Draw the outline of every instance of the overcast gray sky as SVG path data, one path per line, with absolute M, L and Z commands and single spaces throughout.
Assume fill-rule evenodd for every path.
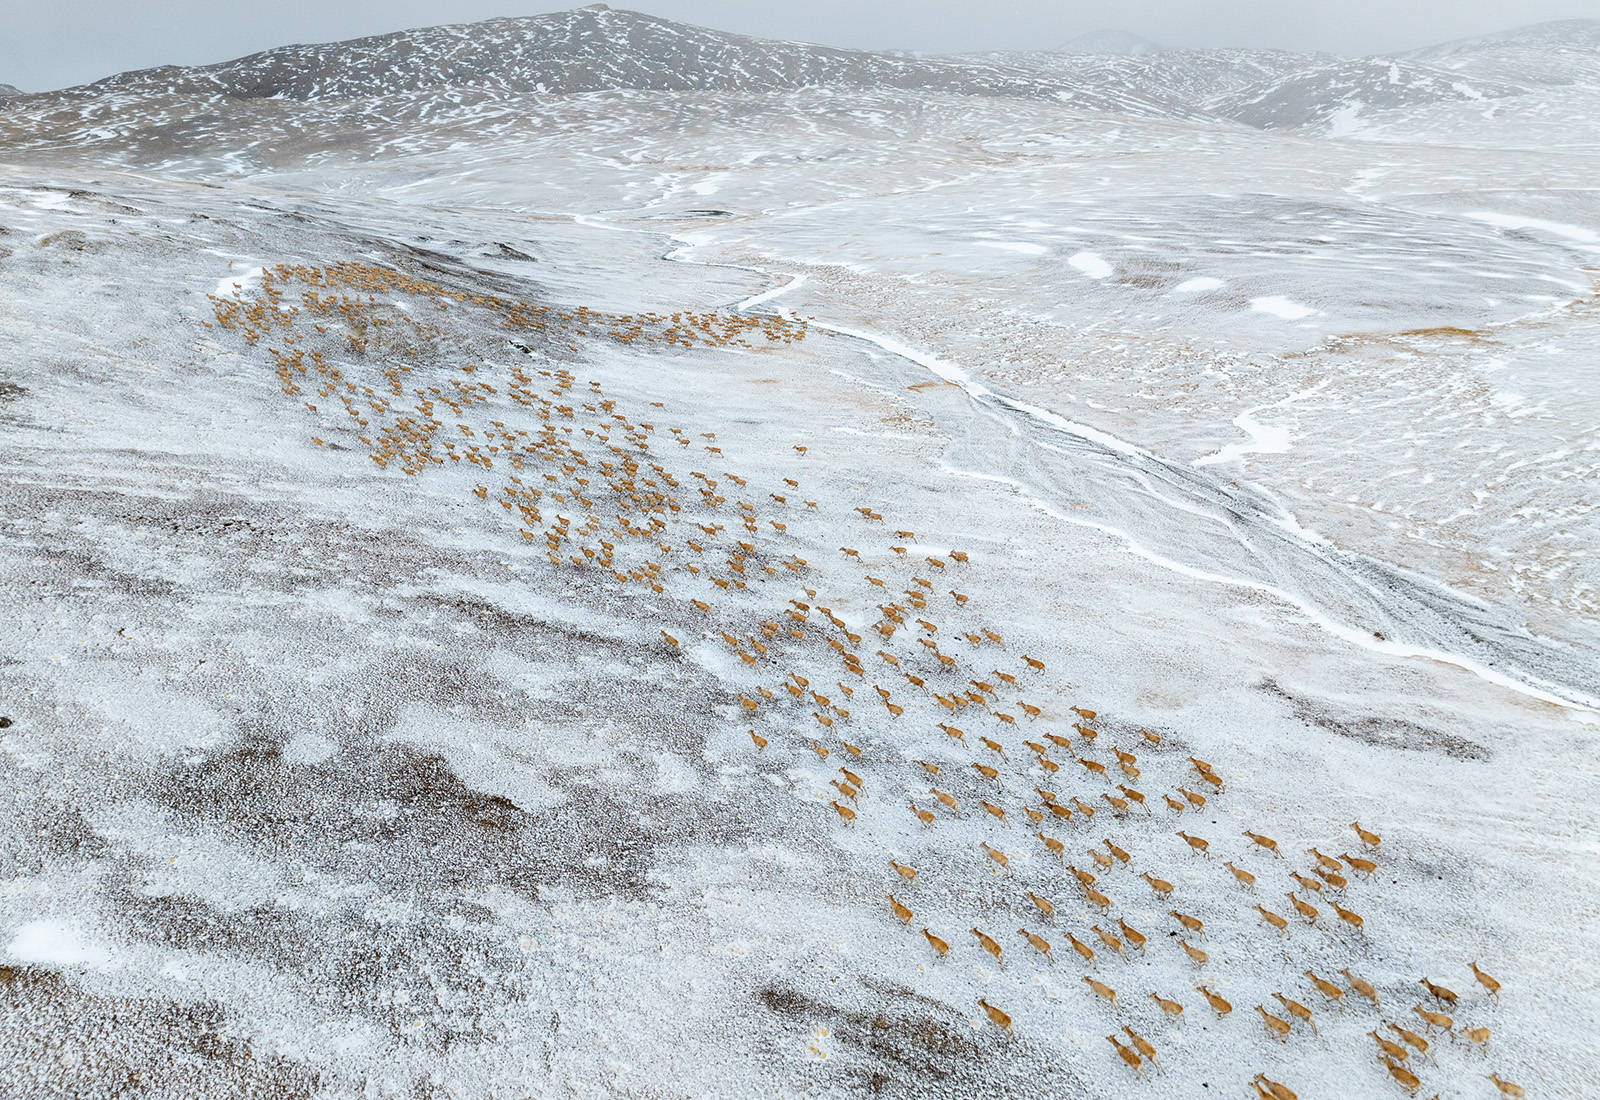
M 1241 46 L 1314 49 L 1353 54 L 1398 50 L 1544 20 L 1600 16 L 1600 0 L 1315 0 L 782 0 L 638 0 L 614 5 L 731 31 L 859 48 L 901 48 L 937 52 L 1054 46 L 1088 30 L 1128 30 L 1169 46 Z M 565 9 L 576 3 L 520 3 L 512 0 L 280 0 L 0 0 L 0 80 L 31 92 L 80 83 L 124 70 L 167 64 L 205 64 L 292 42 L 326 41 L 434 24 Z

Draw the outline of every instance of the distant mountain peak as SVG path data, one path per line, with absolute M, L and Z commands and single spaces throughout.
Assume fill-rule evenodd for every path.
M 1061 46 L 1054 52 L 1072 54 L 1107 54 L 1131 56 L 1140 56 L 1163 52 L 1164 47 L 1131 32 L 1113 29 L 1101 29 L 1078 35 Z
M 8 84 L 0 83 L 0 97 L 16 96 L 24 94 L 20 89 Z
M 1442 57 L 1458 54 L 1503 49 L 1528 48 L 1557 48 L 1600 49 L 1600 19 L 1567 19 L 1526 25 L 1484 35 L 1449 41 L 1414 51 L 1410 56 L 1423 57 Z

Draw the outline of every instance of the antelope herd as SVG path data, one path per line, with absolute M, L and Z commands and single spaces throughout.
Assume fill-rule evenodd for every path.
M 1112 1019 L 1107 1058 L 1141 1076 L 1162 1068 L 1159 1049 L 1199 1004 L 1220 1040 L 1255 1024 L 1282 1044 L 1323 1043 L 1317 1019 L 1357 1017 L 1366 1051 L 1401 1090 L 1420 1091 L 1440 1040 L 1483 1055 L 1491 1030 L 1455 1022 L 1490 1011 L 1502 988 L 1474 959 L 1460 967 L 1482 990 L 1471 998 L 1432 980 L 1404 984 L 1370 977 L 1384 923 L 1363 917 L 1384 864 L 1382 837 L 1356 820 L 1335 837 L 1275 837 L 1254 829 L 1216 831 L 1206 807 L 1230 796 L 1227 769 L 1185 753 L 1181 736 L 1064 703 L 1044 658 L 1011 648 L 999 623 L 980 616 L 981 561 L 965 550 L 925 551 L 915 531 L 872 502 L 831 520 L 829 547 L 841 531 L 857 544 L 827 551 L 802 536 L 823 518 L 796 476 L 755 489 L 728 465 L 715 433 L 655 423 L 663 402 L 630 409 L 547 354 L 585 336 L 660 348 L 780 346 L 807 338 L 804 322 L 712 312 L 618 314 L 552 307 L 456 290 L 365 263 L 266 268 L 258 291 L 213 298 L 215 322 L 269 360 L 282 393 L 304 407 L 313 446 L 365 454 L 380 473 L 416 478 L 466 463 L 476 468 L 465 491 L 551 566 L 624 597 L 645 590 L 678 610 L 650 636 L 666 657 L 710 664 L 742 685 L 725 695 L 746 753 L 809 758 L 818 778 L 819 827 L 872 831 L 887 857 L 869 872 L 885 922 L 934 964 L 1081 968 L 1071 1013 Z M 510 364 L 438 361 L 447 312 L 463 309 L 507 334 Z M 1224 959 L 1238 950 L 1285 959 L 1281 987 L 1250 996 L 1255 1014 L 1233 1019 Z M 944 927 L 959 889 L 945 877 L 976 874 L 999 885 L 1016 904 L 974 914 L 967 938 Z M 1027 1042 L 1028 1008 L 991 992 L 970 1002 L 1011 1041 Z M 906 853 L 980 830 L 987 838 L 930 868 Z M 1255 1096 L 1295 1100 L 1291 1087 L 1259 1073 L 1245 1083 Z M 1147 987 L 1155 972 L 1192 974 L 1184 989 Z M 1504 1096 L 1524 1095 L 1518 1084 L 1479 1070 Z M 803 469 L 810 447 L 796 443 L 791 461 Z M 1147 967 L 1156 957 L 1182 962 L 1182 969 Z

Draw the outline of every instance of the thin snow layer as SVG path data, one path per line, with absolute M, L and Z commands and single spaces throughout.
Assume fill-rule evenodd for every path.
M 1082 273 L 1093 279 L 1105 279 L 1113 273 L 1113 268 L 1101 255 L 1091 251 L 1086 250 L 1075 253 L 1069 258 L 1069 264 Z
M 1446 142 L 1329 143 L 1308 133 L 1082 114 L 1014 100 L 818 88 L 775 94 L 605 92 L 528 100 L 446 93 L 358 104 L 266 101 L 208 114 L 186 98 L 113 93 L 6 116 L 0 223 L 1 364 L 0 747 L 0 1060 L 8 1095 L 231 1097 L 597 1095 L 1248 1096 L 1259 1072 L 1310 1099 L 1401 1095 L 1368 1034 L 1426 1033 L 1421 1095 L 1491 1097 L 1490 1071 L 1544 1097 L 1600 1092 L 1592 887 L 1595 701 L 1594 394 L 1577 368 L 1600 353 L 1585 240 L 1475 211 L 1581 229 L 1593 158 L 1517 143 L 1486 157 L 1449 115 Z M 1154 1043 L 1162 1069 L 1141 1082 L 1105 1037 Z M 1251 305 L 1277 297 L 1314 312 L 1288 323 Z M 1449 1013 L 1455 1034 L 1430 1029 L 1416 1008 Z M 1292 1024 L 1277 1041 L 1259 1011 Z
M 1297 320 L 1307 317 L 1316 312 L 1313 308 L 1280 295 L 1271 295 L 1253 298 L 1249 301 L 1252 310 L 1288 320 Z

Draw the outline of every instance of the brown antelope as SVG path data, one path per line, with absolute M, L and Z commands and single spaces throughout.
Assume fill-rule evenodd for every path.
M 1003 949 L 999 943 L 975 927 L 969 931 L 978 939 L 982 948 L 1003 965 Z
M 831 804 L 846 825 L 851 825 L 856 821 L 856 811 L 833 800 Z
M 1086 899 L 1103 912 L 1108 911 L 1110 907 L 1110 898 L 1093 887 L 1085 887 L 1084 891 Z
M 903 922 L 909 924 L 913 916 L 913 911 L 895 898 L 892 893 L 887 895 L 892 913 Z
M 986 800 L 980 799 L 980 804 L 983 809 L 992 816 L 1003 821 L 1006 817 L 1006 812 L 1003 808 L 991 803 Z
M 1122 941 L 1115 936 L 1102 929 L 1097 925 L 1092 925 L 1091 928 L 1105 945 L 1117 953 L 1119 957 L 1126 959 L 1126 952 Z
M 1263 1025 L 1270 1034 L 1279 1039 L 1287 1038 L 1291 1032 L 1291 1025 L 1286 1021 L 1271 1014 L 1261 1004 L 1255 1006 L 1263 1021 Z
M 1141 1056 L 1133 1049 L 1122 1044 L 1114 1033 L 1107 1036 L 1108 1041 L 1114 1046 L 1120 1058 L 1142 1078 L 1145 1073 Z
M 1453 1032 L 1453 1019 L 1447 1015 L 1424 1008 L 1419 1004 L 1414 1006 L 1414 1012 L 1422 1018 L 1429 1027 L 1436 1027 L 1448 1032 Z
M 1370 1001 L 1376 1007 L 1381 1007 L 1379 995 L 1374 985 L 1368 981 L 1352 974 L 1348 968 L 1342 968 L 1340 972 L 1344 975 L 1355 991 Z
M 1024 655 L 1023 660 L 1029 667 L 1036 671 L 1044 671 L 1045 667 L 1044 663 L 1030 656 Z
M 1359 857 L 1352 856 L 1347 853 L 1341 853 L 1340 858 L 1354 870 L 1369 877 L 1375 873 L 1377 865 L 1374 861 Z
M 1173 891 L 1173 884 L 1165 880 L 1153 877 L 1149 872 L 1145 872 L 1142 876 L 1158 896 L 1169 897 Z
M 1188 931 L 1200 938 L 1205 938 L 1204 922 L 1197 918 L 1173 909 L 1168 912 Z
M 830 785 L 834 786 L 838 791 L 853 803 L 858 803 L 859 791 L 848 783 L 838 780 L 830 780 Z
M 1181 786 L 1178 789 L 1188 803 L 1197 809 L 1203 809 L 1207 803 L 1206 797 Z
M 1282 858 L 1282 854 L 1277 841 L 1267 836 L 1244 829 L 1243 834 L 1259 846 Z
M 1243 887 L 1253 890 L 1256 879 L 1255 875 L 1234 865 L 1231 861 L 1225 861 L 1225 864 L 1236 879 Z
M 1344 890 L 1348 884 L 1348 880 L 1341 874 L 1327 870 L 1319 866 L 1314 869 L 1315 873 L 1329 884 L 1340 890 Z
M 1314 847 L 1307 850 L 1315 858 L 1319 867 L 1325 870 L 1337 873 L 1342 870 L 1342 865 L 1339 861 L 1321 852 Z
M 1203 966 L 1208 962 L 1209 957 L 1207 952 L 1190 944 L 1184 939 L 1180 938 L 1179 943 L 1185 952 L 1197 966 Z
M 1298 1094 L 1285 1085 L 1268 1078 L 1264 1074 L 1258 1073 L 1252 1080 L 1258 1091 L 1258 1095 L 1266 1096 L 1273 1100 L 1298 1100 Z
M 1409 1091 L 1414 1093 L 1421 1085 L 1420 1079 L 1406 1067 L 1388 1059 L 1383 1059 L 1384 1065 L 1393 1079 Z
M 1043 842 L 1048 850 L 1053 854 L 1059 857 L 1064 856 L 1064 844 L 1058 839 L 1047 836 L 1041 832 L 1036 832 L 1036 836 Z
M 1526 1090 L 1520 1085 L 1500 1078 L 1494 1072 L 1486 1075 L 1504 1097 L 1521 1098 L 1526 1097 Z
M 1053 904 L 1047 900 L 1035 894 L 1029 892 L 1024 895 L 1036 906 L 1046 921 L 1053 921 L 1055 910 Z
M 1052 802 L 1047 804 L 1049 812 L 1054 816 L 1063 820 L 1070 820 L 1073 815 L 1073 811 L 1057 803 Z
M 1305 1021 L 1312 1030 L 1314 1035 L 1318 1033 L 1311 1010 L 1299 1002 L 1291 999 L 1279 992 L 1273 992 L 1273 996 L 1280 1001 L 1291 1016 Z
M 1364 930 L 1364 919 L 1358 914 L 1351 910 L 1341 907 L 1338 903 L 1330 901 L 1330 905 L 1335 911 L 1338 918 L 1358 931 Z
M 863 779 L 858 775 L 847 768 L 842 766 L 838 769 L 845 777 L 849 781 L 858 788 L 864 790 L 865 786 Z
M 1108 854 L 1102 853 L 1097 849 L 1090 849 L 1089 853 L 1099 867 L 1103 869 L 1109 869 L 1115 866 L 1114 858 Z
M 1342 1000 L 1345 991 L 1335 984 L 1320 977 L 1313 971 L 1309 969 L 1303 972 L 1323 996 L 1342 1006 Z
M 1352 822 L 1351 826 L 1356 832 L 1363 845 L 1370 849 L 1376 848 L 1381 842 L 1381 836 L 1360 826 L 1358 822 Z
M 937 788 L 930 788 L 930 792 L 935 796 L 937 800 L 951 810 L 957 812 L 960 810 L 959 803 L 952 795 Z
M 890 858 L 889 865 L 908 883 L 914 883 L 918 875 L 917 870 L 894 860 Z
M 1453 1005 L 1458 998 L 1456 993 L 1445 987 L 1438 985 L 1424 977 L 1419 980 L 1427 989 L 1431 996 L 1440 1001 Z
M 989 1003 L 984 998 L 979 998 L 979 1003 L 992 1022 L 1003 1029 L 1009 1034 L 1014 1034 L 1013 1030 L 1012 1019 L 1009 1015 Z
M 1382 1054 L 1398 1062 L 1408 1062 L 1410 1052 L 1406 1048 L 1387 1039 L 1380 1035 L 1375 1030 L 1368 1033 L 1374 1039 Z
M 1259 904 L 1255 906 L 1264 921 L 1279 931 L 1286 931 L 1288 927 L 1288 921 L 1282 916 L 1272 911 L 1266 909 Z
M 1285 895 L 1291 902 L 1296 912 L 1309 923 L 1314 925 L 1318 917 L 1318 910 L 1306 902 L 1300 899 L 1291 892 Z
M 1165 1015 L 1173 1019 L 1181 1019 L 1185 1007 L 1179 1002 L 1164 998 L 1153 992 L 1148 995 L 1158 1006 Z
M 1185 832 L 1180 830 L 1176 835 L 1180 836 L 1194 851 L 1202 855 L 1208 855 L 1209 851 L 1209 843 L 1202 838 L 1191 836 Z
M 1108 1001 L 1112 1006 L 1114 1010 L 1119 1010 L 1116 991 L 1110 987 L 1094 979 L 1085 976 L 1081 979 L 1094 993 Z
M 1300 886 L 1303 889 L 1321 893 L 1325 887 L 1322 881 L 1308 877 L 1297 872 L 1291 871 L 1290 875 Z
M 1079 757 L 1078 756 L 1077 760 L 1086 770 L 1100 777 L 1104 777 L 1106 770 L 1105 765 L 1098 762 Z
M 925 927 L 921 930 L 929 943 L 934 949 L 939 957 L 942 958 L 946 956 L 950 949 L 950 945 L 941 938 L 935 935 Z
M 1486 1047 L 1491 1037 L 1491 1031 L 1487 1026 L 1463 1030 L 1462 1034 L 1477 1047 Z
M 1054 960 L 1049 942 L 1042 937 L 1025 929 L 1018 929 L 1018 933 L 1036 950 L 1047 958 L 1053 964 Z
M 1096 875 L 1080 870 L 1073 865 L 1068 864 L 1068 869 L 1078 881 L 1081 886 L 1093 886 L 1097 881 Z
M 1148 941 L 1146 936 L 1129 926 L 1124 920 L 1119 917 L 1118 924 L 1127 942 L 1139 951 L 1144 952 Z
M 990 846 L 986 842 L 982 842 L 980 846 L 989 857 L 992 860 L 1000 865 L 1001 867 L 1009 869 L 1009 859 L 1001 850 Z
M 1130 1038 L 1137 1049 L 1147 1060 L 1159 1066 L 1160 1062 L 1156 1049 L 1147 1039 L 1135 1031 L 1129 1025 L 1124 1025 L 1123 1030 Z
M 1119 798 L 1103 792 L 1101 796 L 1113 809 L 1113 811 L 1119 814 L 1128 812 L 1129 804 L 1127 800 Z
M 1480 969 L 1477 962 L 1473 961 L 1469 965 L 1476 979 L 1492 997 L 1498 999 L 1498 995 L 1501 988 L 1501 983 Z
M 1038 824 L 1042 823 L 1044 816 L 1043 812 L 1025 805 L 1023 808 L 1025 814 L 1031 823 Z
M 1118 784 L 1118 788 L 1128 800 L 1140 806 L 1147 814 L 1151 812 L 1148 807 L 1146 796 L 1141 792 L 1135 789 L 1130 788 L 1124 785 Z
M 1430 1045 L 1425 1038 L 1394 1023 L 1386 1023 L 1387 1027 L 1397 1033 L 1404 1042 L 1415 1049 L 1421 1054 L 1431 1059 Z
M 999 774 L 998 769 L 988 765 L 975 762 L 971 765 L 985 778 L 991 780 L 998 780 Z
M 1036 706 L 1027 703 L 1018 699 L 1018 705 L 1021 710 L 1031 718 L 1036 719 L 1042 715 L 1042 709 Z
M 1168 807 L 1175 812 L 1181 814 L 1186 808 L 1184 803 L 1168 795 L 1163 794 L 1163 798 Z
M 767 747 L 769 743 L 768 739 L 757 734 L 752 729 L 749 734 L 758 750 L 763 750 Z
M 1084 960 L 1092 965 L 1095 959 L 1095 954 L 1093 950 L 1076 938 L 1074 934 L 1068 931 L 1067 936 L 1069 943 L 1073 948 Z
M 910 802 L 909 805 L 912 811 L 923 825 L 925 827 L 930 827 L 935 823 L 936 819 L 935 815 L 931 812 L 917 807 L 914 802 Z
M 1125 850 L 1118 846 L 1108 839 L 1104 839 L 1103 843 L 1113 857 L 1125 864 L 1131 861 L 1131 855 Z
M 1220 1016 L 1225 1016 L 1231 1013 L 1232 1009 L 1231 1003 L 1212 991 L 1206 986 L 1198 985 L 1194 988 L 1203 995 L 1212 1009 Z

